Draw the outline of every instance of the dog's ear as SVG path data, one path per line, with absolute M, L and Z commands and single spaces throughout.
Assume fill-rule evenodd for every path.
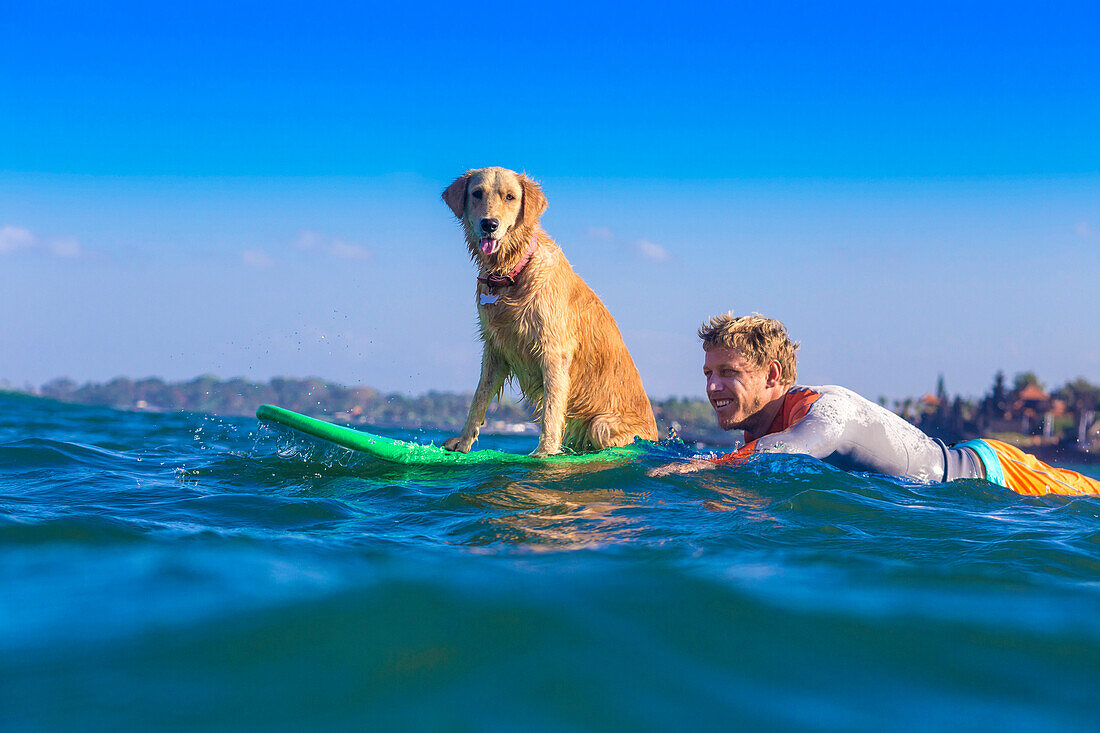
M 540 185 L 525 174 L 520 174 L 520 180 L 523 191 L 523 196 L 521 216 L 522 223 L 527 226 L 533 226 L 547 208 L 548 202 Z
M 461 219 L 464 217 L 468 182 L 472 174 L 472 171 L 467 171 L 446 188 L 442 195 L 442 199 L 452 211 L 457 218 Z

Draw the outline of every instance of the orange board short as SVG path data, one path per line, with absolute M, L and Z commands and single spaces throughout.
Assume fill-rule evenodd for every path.
M 1100 496 L 1100 481 L 1070 470 L 1053 467 L 1011 445 L 995 440 L 983 440 L 992 448 L 998 458 L 1005 486 L 1021 494 L 1031 495 L 1054 494 Z M 987 466 L 987 476 L 991 473 Z

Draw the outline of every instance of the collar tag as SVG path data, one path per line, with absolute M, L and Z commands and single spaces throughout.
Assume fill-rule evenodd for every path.
M 496 295 L 480 294 L 480 306 L 491 305 L 496 304 L 500 296 Z

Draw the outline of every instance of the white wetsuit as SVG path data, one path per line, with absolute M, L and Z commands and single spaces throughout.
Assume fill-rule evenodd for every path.
M 768 432 L 736 452 L 715 460 L 720 463 L 743 459 L 752 453 L 775 453 L 808 454 L 845 470 L 872 472 L 930 482 L 969 478 L 984 478 L 984 471 L 976 453 L 968 448 L 949 448 L 892 412 L 843 387 L 835 386 L 792 387 L 784 398 L 784 404 Z

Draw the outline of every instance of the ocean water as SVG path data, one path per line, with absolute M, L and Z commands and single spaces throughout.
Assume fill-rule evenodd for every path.
M 1100 498 L 1022 497 L 981 481 L 926 485 L 839 472 L 811 459 L 768 456 L 736 469 L 657 479 L 644 471 L 688 451 L 670 443 L 642 462 L 613 467 L 386 469 L 259 426 L 255 420 L 184 414 L 136 414 L 0 394 L 0 731 L 298 730 L 591 731 L 724 730 L 1097 730 L 1100 725 Z M 530 451 L 534 439 L 485 436 L 481 446 Z M 393 436 L 440 442 L 444 434 L 389 432 Z

